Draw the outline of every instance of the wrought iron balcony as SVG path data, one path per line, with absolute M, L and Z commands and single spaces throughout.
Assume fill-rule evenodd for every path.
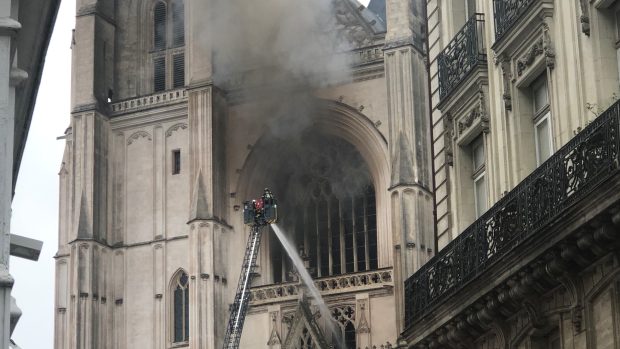
M 486 57 L 484 41 L 484 14 L 474 14 L 438 56 L 439 84 L 439 88 L 440 100 L 449 95 L 480 63 L 486 63 Z
M 620 102 L 616 102 L 518 185 L 449 244 L 405 282 L 405 312 L 406 324 L 408 328 L 461 289 L 469 282 L 475 279 L 525 241 L 533 237 L 563 215 L 568 209 L 606 181 L 619 173 L 620 123 Z
M 494 9 L 495 27 L 496 41 L 502 38 L 507 31 L 508 31 L 536 0 L 494 0 Z

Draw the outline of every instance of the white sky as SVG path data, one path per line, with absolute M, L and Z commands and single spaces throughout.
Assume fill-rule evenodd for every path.
M 75 23 L 75 0 L 62 0 L 55 27 L 48 51 L 33 117 L 21 166 L 14 199 L 11 226 L 12 233 L 44 241 L 43 249 L 38 262 L 34 262 L 11 257 L 11 273 L 16 280 L 12 293 L 23 313 L 12 337 L 21 348 L 28 349 L 53 349 L 54 309 L 54 261 L 53 257 L 57 250 L 58 218 L 58 175 L 65 143 L 55 138 L 62 135 L 69 124 L 70 108 L 71 44 L 71 33 Z M 370 0 L 358 0 L 366 6 Z

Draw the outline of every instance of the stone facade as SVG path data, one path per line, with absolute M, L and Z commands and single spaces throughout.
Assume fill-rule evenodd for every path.
M 346 78 L 311 89 L 312 110 L 300 129 L 301 149 L 283 141 L 287 135 L 277 133 L 277 113 L 255 116 L 265 104 L 248 96 L 270 86 L 254 86 L 256 71 L 249 71 L 221 84 L 217 74 L 223 70 L 209 59 L 217 49 L 204 43 L 205 20 L 218 1 L 184 1 L 184 44 L 158 51 L 152 47 L 158 3 L 173 12 L 179 1 L 143 1 L 78 0 L 73 50 L 72 115 L 60 177 L 60 214 L 59 247 L 56 259 L 56 348 L 220 348 L 222 342 L 249 231 L 243 224 L 240 206 L 268 186 L 280 199 L 283 224 L 293 228 L 305 219 L 315 232 L 302 228 L 297 243 L 305 254 L 334 320 L 317 318 L 313 299 L 309 301 L 274 239 L 266 233 L 261 249 L 250 307 L 241 342 L 241 348 L 293 348 L 308 340 L 332 342 L 325 334 L 326 321 L 333 321 L 359 348 L 391 347 L 404 327 L 403 281 L 434 254 L 431 142 L 425 58 L 424 1 L 390 0 L 385 4 L 375 0 L 373 6 L 386 7 L 386 18 L 380 18 L 354 0 L 336 0 L 334 10 L 338 29 L 351 42 L 347 54 L 353 67 Z M 189 276 L 188 338 L 177 337 L 175 292 L 180 274 Z M 183 57 L 183 86 L 176 86 L 176 70 L 162 75 L 166 89 L 158 92 L 157 61 L 170 68 L 179 62 L 173 57 Z M 316 220 L 295 194 L 316 185 L 320 193 L 312 204 Z M 295 166 L 317 175 L 290 190 L 282 183 L 293 183 Z M 343 175 L 347 184 L 360 182 L 366 191 L 348 192 L 349 187 L 336 185 Z M 321 239 L 324 230 L 329 230 L 329 242 Z M 357 172 L 341 171 L 346 163 Z M 332 192 L 346 187 L 345 193 Z
M 402 334 L 409 348 L 611 348 L 620 346 L 617 309 L 619 206 L 618 183 L 618 96 L 620 84 L 618 61 L 618 5 L 616 1 L 488 0 L 480 1 L 428 1 L 427 11 L 434 169 L 438 253 L 406 282 L 406 329 Z

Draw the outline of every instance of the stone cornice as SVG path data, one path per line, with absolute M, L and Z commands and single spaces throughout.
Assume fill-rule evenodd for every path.
M 210 224 L 219 225 L 223 227 L 227 228 L 231 230 L 234 228 L 230 225 L 224 220 L 218 217 L 211 217 L 209 218 L 197 218 L 190 220 L 185 224 L 190 225 L 190 229 L 193 230 L 197 227 L 208 227 L 209 225 Z
M 98 241 L 94 239 L 90 238 L 81 238 L 75 239 L 67 243 L 67 245 L 72 245 L 82 243 L 90 243 L 95 244 L 103 248 L 107 248 L 113 250 L 119 250 L 131 248 L 156 244 L 164 242 L 164 243 L 179 240 L 187 239 L 189 235 L 182 235 L 168 238 L 161 238 L 148 241 L 127 244 L 123 243 L 112 245 L 106 242 Z M 57 254 L 54 258 L 59 258 L 66 257 L 69 255 L 61 255 Z
M 426 56 L 424 47 L 424 43 L 422 40 L 414 38 L 413 35 L 409 37 L 390 41 L 386 42 L 383 48 L 384 52 L 396 50 L 400 48 L 410 46 L 414 48 L 419 53 L 424 56 Z

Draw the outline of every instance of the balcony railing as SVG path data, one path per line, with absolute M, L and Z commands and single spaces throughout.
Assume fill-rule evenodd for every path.
M 442 99 L 452 92 L 469 74 L 479 63 L 486 63 L 486 57 L 484 41 L 484 14 L 474 14 L 438 56 L 439 84 L 439 89 L 440 99 Z
M 609 108 L 513 189 L 405 282 L 405 314 L 407 327 L 418 321 L 432 310 L 477 277 L 512 250 L 544 228 L 603 182 L 619 171 L 620 128 L 620 101 Z
M 166 104 L 186 100 L 188 96 L 186 89 L 177 89 L 157 93 L 147 96 L 133 98 L 110 104 L 110 107 L 113 114 L 125 113 Z
M 507 31 L 508 31 L 536 0 L 494 0 L 494 7 L 495 27 L 496 41 L 502 38 Z

